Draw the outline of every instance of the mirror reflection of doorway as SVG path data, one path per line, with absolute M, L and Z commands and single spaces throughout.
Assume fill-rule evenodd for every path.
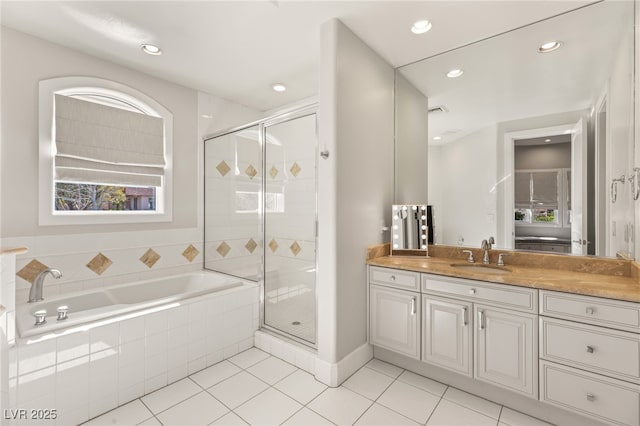
M 571 134 L 561 134 L 525 139 L 519 139 L 514 141 L 514 247 L 518 249 L 567 253 L 571 253 Z
M 587 203 L 592 196 L 594 190 L 588 191 L 587 178 L 587 134 L 585 118 L 581 118 L 574 124 L 566 124 L 553 127 L 524 130 L 505 134 L 505 169 L 509 176 L 513 176 L 512 185 L 507 185 L 504 199 L 505 215 L 505 235 L 512 234 L 511 247 L 530 250 L 568 253 L 584 255 L 594 235 L 588 233 L 587 225 L 589 218 Z

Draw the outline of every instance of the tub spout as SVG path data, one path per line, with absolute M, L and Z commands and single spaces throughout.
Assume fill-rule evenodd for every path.
M 44 280 L 49 272 L 55 279 L 59 279 L 62 277 L 62 273 L 58 270 L 49 268 L 38 274 L 36 278 L 32 284 L 30 289 L 29 298 L 28 302 L 31 303 L 39 301 L 44 300 L 43 295 L 43 286 Z

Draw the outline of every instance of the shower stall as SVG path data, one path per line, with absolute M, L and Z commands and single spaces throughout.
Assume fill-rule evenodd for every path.
M 316 347 L 316 249 L 317 227 L 317 144 L 316 105 L 271 117 L 205 138 L 204 144 L 205 172 L 205 268 L 261 283 L 261 328 L 284 335 L 306 345 Z

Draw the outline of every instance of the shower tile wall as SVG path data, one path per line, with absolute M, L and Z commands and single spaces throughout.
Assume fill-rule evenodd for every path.
M 8 383 L 8 409 L 25 409 L 38 408 L 57 409 L 58 419 L 50 421 L 40 421 L 36 424 L 67 425 L 80 423 L 236 354 L 253 346 L 253 336 L 259 324 L 258 288 L 255 284 L 243 288 L 226 290 L 204 298 L 190 299 L 180 302 L 180 306 L 121 321 L 96 323 L 89 329 L 77 328 L 75 332 L 45 335 L 38 340 L 21 342 L 9 350 Z M 7 424 L 33 424 L 27 421 L 15 421 Z
M 188 229 L 157 231 L 141 231 L 110 233 L 99 233 L 6 238 L 1 241 L 2 247 L 26 247 L 29 251 L 16 257 L 15 295 L 16 304 L 26 303 L 31 283 L 43 266 L 59 269 L 63 275 L 58 281 L 48 276 L 44 283 L 44 299 L 69 292 L 149 279 L 167 275 L 178 274 L 202 269 L 202 238 L 200 229 Z
M 214 270 L 253 280 L 259 279 L 262 247 L 258 209 L 262 184 L 262 172 L 258 130 L 257 126 L 205 142 L 205 253 L 205 268 Z

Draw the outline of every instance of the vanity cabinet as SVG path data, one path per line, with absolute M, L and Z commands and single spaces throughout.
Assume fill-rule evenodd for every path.
M 471 316 L 473 311 L 472 303 L 428 295 L 422 295 L 422 306 L 423 317 L 422 326 L 422 360 L 431 364 L 463 374 L 469 377 L 473 377 L 471 357 L 473 335 L 472 331 L 472 320 Z
M 474 329 L 475 350 L 474 355 L 475 378 L 490 383 L 537 398 L 537 369 L 538 365 L 537 352 L 537 319 L 536 315 L 503 309 L 477 303 L 474 307 L 474 315 L 477 323 Z
M 640 424 L 640 304 L 543 290 L 540 293 L 540 399 L 554 405 L 613 424 L 634 426 Z
M 404 282 L 403 286 L 408 286 L 411 281 L 411 273 L 415 282 L 419 283 L 419 273 L 413 273 L 397 272 L 383 268 L 371 268 L 370 273 L 369 300 L 369 311 L 370 343 L 374 345 L 394 351 L 415 359 L 420 359 L 420 293 L 403 290 L 396 288 L 399 281 Z M 418 289 L 419 284 L 415 284 Z

